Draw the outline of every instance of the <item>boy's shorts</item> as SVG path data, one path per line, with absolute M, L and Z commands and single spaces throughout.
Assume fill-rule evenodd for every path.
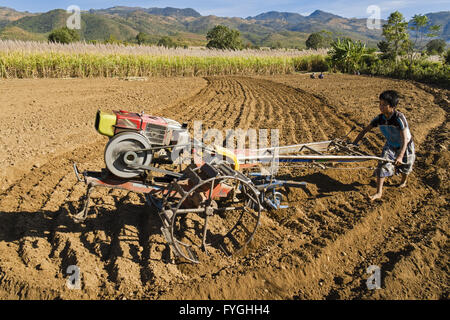
M 379 162 L 377 169 L 376 168 L 374 172 L 374 176 L 379 177 L 387 177 L 392 176 L 400 173 L 405 174 L 409 174 L 412 170 L 415 159 L 415 149 L 414 142 L 411 140 L 408 145 L 402 160 L 402 162 L 406 164 L 395 167 L 393 163 L 385 162 Z M 401 148 L 394 148 L 385 143 L 382 152 L 381 157 L 386 159 L 395 160 Z

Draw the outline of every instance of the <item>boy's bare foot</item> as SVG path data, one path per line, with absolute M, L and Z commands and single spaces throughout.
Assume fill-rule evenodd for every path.
M 402 178 L 399 185 L 398 184 L 398 188 L 404 188 L 406 186 L 408 175 L 406 174 L 402 174 Z
M 381 199 L 382 195 L 381 193 L 377 193 L 369 197 L 370 199 L 370 201 L 375 201 L 373 200 Z

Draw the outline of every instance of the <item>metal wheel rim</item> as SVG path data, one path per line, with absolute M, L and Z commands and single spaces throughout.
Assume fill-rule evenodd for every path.
M 259 226 L 262 207 L 260 203 L 258 195 L 257 190 L 246 181 L 237 177 L 231 176 L 222 176 L 220 177 L 215 177 L 208 179 L 204 181 L 200 184 L 195 186 L 186 193 L 181 199 L 173 210 L 175 210 L 171 220 L 171 230 L 170 234 L 172 239 L 171 239 L 174 246 L 178 253 L 184 258 L 190 261 L 195 263 L 199 263 L 199 261 L 188 256 L 181 249 L 180 251 L 180 246 L 177 242 L 178 240 L 175 236 L 174 232 L 176 219 L 179 215 L 178 211 L 186 199 L 194 192 L 199 188 L 216 180 L 225 180 L 230 179 L 235 180 L 248 187 L 249 190 L 253 193 L 253 197 L 256 202 L 258 209 L 253 209 L 257 217 L 256 219 L 255 226 L 250 235 L 242 245 L 241 248 L 233 252 L 233 254 L 239 253 L 253 238 L 257 228 Z M 241 213 L 240 217 L 234 225 L 230 230 L 228 230 L 227 234 L 234 230 L 244 213 Z M 243 202 L 247 203 L 252 200 L 249 199 Z
M 131 132 L 123 132 L 111 138 L 105 148 L 104 157 L 107 169 L 116 176 L 122 178 L 133 178 L 138 176 L 144 171 L 141 169 L 133 169 L 123 161 L 122 156 L 128 151 L 151 148 L 151 144 L 148 142 L 147 138 L 137 133 Z M 152 159 L 152 155 L 147 152 L 138 153 L 138 158 L 136 162 L 140 165 L 149 165 Z

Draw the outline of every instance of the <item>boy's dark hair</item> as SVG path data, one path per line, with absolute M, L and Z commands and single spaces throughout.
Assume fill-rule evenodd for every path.
M 397 91 L 393 90 L 386 90 L 380 94 L 379 99 L 381 99 L 387 102 L 388 102 L 389 105 L 394 108 L 396 107 L 399 101 L 399 96 Z

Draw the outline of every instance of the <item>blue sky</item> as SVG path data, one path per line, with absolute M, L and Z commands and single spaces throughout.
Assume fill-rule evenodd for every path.
M 293 12 L 307 15 L 318 9 L 349 18 L 353 17 L 364 18 L 369 17 L 367 10 L 368 6 L 373 5 L 379 6 L 381 10 L 381 17 L 386 18 L 391 12 L 398 10 L 408 19 L 417 14 L 450 10 L 450 0 L 395 0 L 391 1 L 369 0 L 352 1 L 346 0 L 332 1 L 314 0 L 241 0 L 159 0 L 64 0 L 60 1 L 38 0 L 0 0 L 0 6 L 10 7 L 20 11 L 45 12 L 57 8 L 65 9 L 72 5 L 77 5 L 83 10 L 105 8 L 121 5 L 122 6 L 159 7 L 192 8 L 204 15 L 210 15 L 234 17 L 243 17 L 252 16 L 269 11 Z

